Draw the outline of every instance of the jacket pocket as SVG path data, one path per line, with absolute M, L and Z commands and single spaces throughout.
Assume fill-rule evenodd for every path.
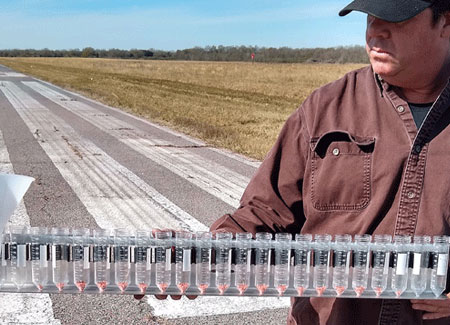
M 354 136 L 345 131 L 332 131 L 311 140 L 312 157 L 311 160 L 311 198 L 313 206 L 318 210 L 324 211 L 335 210 L 345 210 L 349 211 L 365 209 L 370 201 L 371 195 L 371 167 L 372 155 L 375 144 L 375 138 L 371 137 L 360 137 Z

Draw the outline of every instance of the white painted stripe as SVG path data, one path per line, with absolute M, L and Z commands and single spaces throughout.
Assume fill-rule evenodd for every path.
M 207 146 L 202 140 L 196 139 L 185 134 L 181 133 L 160 125 L 150 122 L 147 120 L 133 115 L 117 108 L 109 106 L 77 93 L 61 88 L 43 80 L 38 79 L 34 78 L 43 84 L 47 84 L 48 86 L 53 87 L 79 98 L 83 98 L 85 100 L 95 104 L 120 113 L 145 123 L 151 126 L 159 129 L 165 132 L 184 139 L 193 143 L 200 146 Z M 228 150 L 209 147 L 210 150 L 217 152 L 230 158 L 245 164 L 252 167 L 257 168 L 260 166 L 261 162 L 230 151 Z
M 61 324 L 60 320 L 55 320 L 52 308 L 52 303 L 48 294 L 24 294 L 0 293 L 0 324 Z M 10 161 L 9 155 L 4 141 L 2 133 L 0 129 L 0 173 L 14 173 L 13 167 Z M 28 226 L 31 224 L 24 204 L 21 202 L 10 219 L 9 224 Z
M 270 308 L 276 309 L 279 308 L 287 308 L 289 305 L 289 299 L 269 298 L 245 297 L 244 300 L 236 299 L 229 297 L 210 297 L 198 299 L 191 301 L 186 305 L 178 304 L 169 310 L 166 306 L 166 303 L 170 304 L 169 300 L 162 302 L 152 296 L 148 296 L 147 300 L 156 314 L 169 318 L 188 317 L 185 315 L 190 315 L 195 316 L 221 314 L 225 310 L 228 312 L 239 313 Z M 82 106 L 80 109 L 82 110 L 87 108 Z M 21 96 L 28 96 L 27 94 L 21 94 Z M 115 120 L 110 123 L 114 125 Z M 135 139 L 139 136 L 135 135 Z M 200 228 L 193 230 L 201 230 Z M 26 102 L 28 99 L 24 99 Z
M 0 88 L 26 124 L 38 142 L 91 214 L 101 228 L 130 228 L 147 229 L 159 227 L 165 227 L 174 229 L 199 230 L 207 230 L 206 226 L 201 223 L 167 199 L 129 170 L 118 163 L 90 141 L 81 137 L 66 123 L 18 87 L 13 82 L 4 82 Z
M 215 297 L 201 296 L 194 300 L 190 300 L 184 297 L 181 300 L 175 301 L 171 299 L 162 300 L 152 299 L 151 305 L 154 309 L 154 316 L 164 317 L 170 319 L 190 317 L 232 314 L 242 312 L 247 312 L 285 308 L 289 307 L 290 303 L 290 298 L 286 297 L 229 297 L 225 296 L 221 297 Z
M 23 78 L 21 77 L 26 77 L 26 75 L 20 73 L 14 72 L 0 72 L 0 77 L 18 77 Z
M 141 154 L 150 159 L 200 188 L 222 200 L 233 207 L 238 207 L 240 199 L 249 181 L 249 178 L 239 174 L 219 164 L 204 158 L 184 148 L 178 148 L 172 143 L 165 140 L 157 139 L 150 139 L 148 135 L 134 129 L 134 126 L 109 115 L 99 114 L 98 110 L 84 103 L 77 101 L 71 101 L 69 97 L 41 84 L 37 82 L 24 82 L 24 84 L 61 106 L 74 113 L 103 131 L 111 135 Z

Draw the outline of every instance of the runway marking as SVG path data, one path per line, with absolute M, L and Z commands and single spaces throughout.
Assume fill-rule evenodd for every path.
M 68 183 L 94 218 L 99 226 L 103 228 L 128 228 L 147 229 L 161 227 L 166 227 L 174 229 L 199 230 L 207 230 L 207 227 L 174 204 L 129 170 L 121 165 L 90 141 L 84 138 L 74 131 L 69 125 L 27 94 L 12 82 L 4 82 L 0 89 L 10 102 L 24 121 L 33 135 Z
M 52 302 L 48 294 L 22 294 L 0 293 L 0 324 L 51 324 L 56 325 L 62 323 L 54 318 L 52 306 Z M 14 172 L 4 140 L 0 129 L 0 173 L 5 173 L 14 174 Z M 23 202 L 22 201 L 8 222 L 8 224 L 30 226 L 30 220 Z
M 0 77 L 16 77 L 23 78 L 28 76 L 25 75 L 20 73 L 14 72 L 0 72 Z
M 122 121 L 110 115 L 100 114 L 99 110 L 82 102 L 71 100 L 71 98 L 40 83 L 34 81 L 23 83 L 50 100 L 77 115 L 98 128 L 114 137 L 134 150 L 181 177 L 220 199 L 235 208 L 239 206 L 239 201 L 250 179 L 223 166 L 198 155 L 165 140 L 152 138 L 129 123 Z

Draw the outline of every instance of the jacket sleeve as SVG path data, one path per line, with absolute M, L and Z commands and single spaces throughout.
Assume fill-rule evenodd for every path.
M 240 201 L 240 206 L 232 215 L 228 214 L 223 216 L 214 223 L 211 228 L 212 231 L 223 230 L 234 232 L 249 232 L 253 233 L 260 232 L 282 232 L 299 233 L 305 221 L 303 206 L 302 188 L 307 158 L 309 154 L 309 137 L 305 125 L 301 106 L 288 119 L 282 129 L 276 142 L 255 174 L 248 185 Z

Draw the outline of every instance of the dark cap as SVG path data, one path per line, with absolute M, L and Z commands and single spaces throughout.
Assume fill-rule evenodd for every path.
M 340 16 L 344 16 L 354 10 L 363 12 L 380 19 L 390 22 L 401 22 L 409 19 L 420 13 L 427 8 L 431 6 L 433 0 L 354 0 L 338 13 Z

